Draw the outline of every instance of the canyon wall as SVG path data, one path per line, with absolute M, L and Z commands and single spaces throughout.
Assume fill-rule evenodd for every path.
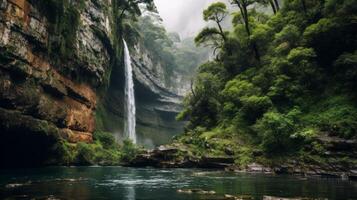
M 182 103 L 184 96 L 189 89 L 190 85 L 190 78 L 173 66 L 173 70 L 169 72 L 167 68 L 167 64 L 145 46 L 142 37 L 129 47 L 133 63 L 135 96 L 136 97 L 137 119 L 137 134 L 139 143 L 149 148 L 162 144 L 169 143 L 173 136 L 183 132 L 184 122 L 178 122 L 175 118 L 182 108 Z M 100 125 L 109 132 L 113 132 L 116 137 L 123 138 L 124 114 L 122 109 L 124 105 L 124 93 L 123 89 L 124 81 L 124 69 L 121 67 L 114 67 L 112 73 L 110 86 L 102 103 L 99 107 L 98 115 L 102 122 Z M 143 18 L 149 16 L 155 26 L 162 27 L 162 20 L 156 12 L 150 12 L 143 9 Z
M 61 1 L 0 0 L 0 149 L 0 158 L 23 164 L 31 160 L 48 161 L 48 157 L 54 157 L 52 150 L 59 141 L 65 140 L 71 143 L 85 142 L 89 143 L 93 142 L 92 134 L 97 129 L 110 131 L 122 138 L 123 116 L 123 108 L 124 69 L 115 51 L 115 42 L 120 40 L 112 34 L 115 24 L 112 18 L 112 8 L 111 1 L 67 1 L 67 5 Z M 154 140 L 160 141 L 160 136 L 165 138 L 161 143 L 182 130 L 182 124 L 175 122 L 174 117 L 180 108 L 180 101 L 183 95 L 175 87 L 171 80 L 179 80 L 181 75 L 177 74 L 170 79 L 167 84 L 162 84 L 163 79 L 168 79 L 161 74 L 160 65 L 151 63 L 149 53 L 139 45 L 132 45 L 131 49 L 135 63 L 135 85 L 138 108 L 138 131 L 141 138 L 147 137 L 149 141 Z M 53 14 L 48 8 L 54 9 Z M 172 130 L 169 134 L 165 133 Z

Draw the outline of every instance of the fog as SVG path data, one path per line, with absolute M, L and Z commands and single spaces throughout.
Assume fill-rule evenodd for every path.
M 194 36 L 198 31 L 204 27 L 206 23 L 203 21 L 202 12 L 207 6 L 213 2 L 217 2 L 217 0 L 154 0 L 161 16 L 164 22 L 166 29 L 170 32 L 178 32 L 182 38 L 187 37 Z

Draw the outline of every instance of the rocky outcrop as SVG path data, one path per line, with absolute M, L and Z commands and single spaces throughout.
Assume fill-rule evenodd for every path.
M 142 38 L 136 42 L 131 44 L 130 51 L 133 63 L 135 96 L 137 113 L 137 134 L 139 143 L 149 148 L 170 142 L 173 136 L 183 132 L 184 122 L 177 122 L 175 118 L 182 108 L 182 101 L 184 96 L 188 90 L 190 83 L 189 78 L 175 69 L 169 73 L 167 67 L 163 61 L 156 57 L 154 53 L 149 51 L 147 47 L 141 42 Z M 104 125 L 108 131 L 116 133 L 119 138 L 123 138 L 124 114 L 122 109 L 124 105 L 124 93 L 123 89 L 124 81 L 124 68 L 114 68 L 112 72 L 112 77 L 110 87 L 108 92 L 102 109 L 105 120 Z M 150 16 L 156 26 L 162 26 L 160 18 L 156 12 L 143 11 L 143 17 Z
M 196 168 L 223 169 L 227 171 L 250 173 L 279 174 L 292 174 L 300 176 L 315 176 L 339 178 L 352 180 L 356 180 L 357 172 L 355 160 L 357 141 L 350 139 L 351 140 L 342 139 L 323 134 L 317 139 L 327 151 L 324 155 L 317 155 L 312 153 L 301 158 L 297 157 L 281 157 L 280 160 L 274 160 L 263 163 L 254 157 L 251 162 L 244 165 L 239 165 L 235 159 L 237 155 L 225 154 L 227 155 L 209 155 L 209 152 L 205 155 L 197 154 L 193 153 L 192 147 L 177 143 L 161 146 L 152 150 L 145 151 L 140 153 L 127 164 L 128 166 L 139 167 L 176 168 Z
M 225 157 L 219 156 L 213 157 L 215 156 L 204 156 L 200 157 L 192 156 L 190 152 L 187 150 L 173 146 L 159 146 L 153 150 L 149 150 L 139 154 L 134 158 L 127 164 L 128 166 L 139 167 L 146 167 L 148 166 L 152 167 L 165 168 L 203 168 L 220 169 L 224 169 L 234 165 L 234 158 L 229 156 Z
M 72 143 L 83 142 L 92 143 L 92 134 L 95 129 L 95 120 L 94 115 L 97 104 L 96 88 L 103 84 L 106 70 L 109 70 L 110 54 L 111 50 L 108 46 L 110 31 L 107 13 L 101 6 L 109 6 L 107 1 L 95 6 L 91 1 L 85 1 L 85 8 L 79 11 L 80 23 L 76 29 L 73 47 L 73 55 L 64 59 L 57 53 L 51 52 L 51 25 L 45 13 L 39 11 L 41 1 L 15 0 L 0 0 L 0 114 L 1 119 L 0 128 L 0 139 L 1 152 L 5 152 L 9 149 L 19 148 L 23 149 L 14 156 L 26 155 L 26 145 L 18 146 L 29 143 L 37 143 L 35 135 L 41 135 L 59 140 L 64 139 Z M 8 142 L 16 139 L 16 142 L 10 144 Z M 24 137 L 28 141 L 22 141 Z M 70 3 L 75 5 L 75 1 Z M 39 151 L 44 150 L 40 147 Z
M 150 139 L 154 145 L 159 145 L 167 143 L 170 141 L 172 136 L 183 132 L 183 128 L 184 124 L 175 120 L 176 115 L 181 111 L 183 96 L 187 90 L 185 87 L 189 81 L 181 79 L 183 75 L 175 71 L 169 75 L 165 73 L 165 67 L 159 62 L 155 63 L 151 58 L 150 52 L 146 50 L 143 46 L 137 45 L 133 53 L 134 71 L 136 82 L 135 86 L 137 101 L 137 122 L 138 126 L 137 131 L 143 142 L 144 143 L 143 139 Z

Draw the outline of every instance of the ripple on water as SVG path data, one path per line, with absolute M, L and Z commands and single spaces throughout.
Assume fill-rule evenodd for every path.
M 97 183 L 97 185 L 102 186 L 107 186 L 111 187 L 120 186 L 126 187 L 131 186 L 141 187 L 140 186 L 151 188 L 158 188 L 169 187 L 171 188 L 184 187 L 189 185 L 189 181 L 180 181 L 171 179 L 159 178 L 139 179 L 134 179 L 127 177 L 129 178 L 124 179 L 108 180 L 103 181 L 105 182 Z

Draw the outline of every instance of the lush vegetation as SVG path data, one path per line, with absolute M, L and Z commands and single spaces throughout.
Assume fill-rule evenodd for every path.
M 73 144 L 63 141 L 60 143 L 57 151 L 59 155 L 59 162 L 64 165 L 91 165 L 95 164 L 102 165 L 119 165 L 124 163 L 129 162 L 141 151 L 141 149 L 128 140 L 123 141 L 123 144 L 119 145 L 111 133 L 99 131 L 96 131 L 93 136 L 94 143 L 90 144 L 84 143 Z
M 324 151 L 316 140 L 321 135 L 334 136 L 347 139 L 357 138 L 357 107 L 356 103 L 357 63 L 357 26 L 356 22 L 357 4 L 356 0 L 310 0 L 286 0 L 279 4 L 279 1 L 235 0 L 230 2 L 238 11 L 233 14 L 233 28 L 229 31 L 222 28 L 221 24 L 228 14 L 225 3 L 214 3 L 203 12 L 205 20 L 215 25 L 203 29 L 195 39 L 196 45 L 211 46 L 215 51 L 217 58 L 200 66 L 198 74 L 195 80 L 194 89 L 185 99 L 185 109 L 177 118 L 189 121 L 185 134 L 176 140 L 189 146 L 196 151 L 220 155 L 234 152 L 239 164 L 249 163 L 254 158 L 258 159 L 295 156 L 307 157 L 311 154 L 318 154 Z M 261 12 L 254 8 L 261 4 L 274 12 Z

